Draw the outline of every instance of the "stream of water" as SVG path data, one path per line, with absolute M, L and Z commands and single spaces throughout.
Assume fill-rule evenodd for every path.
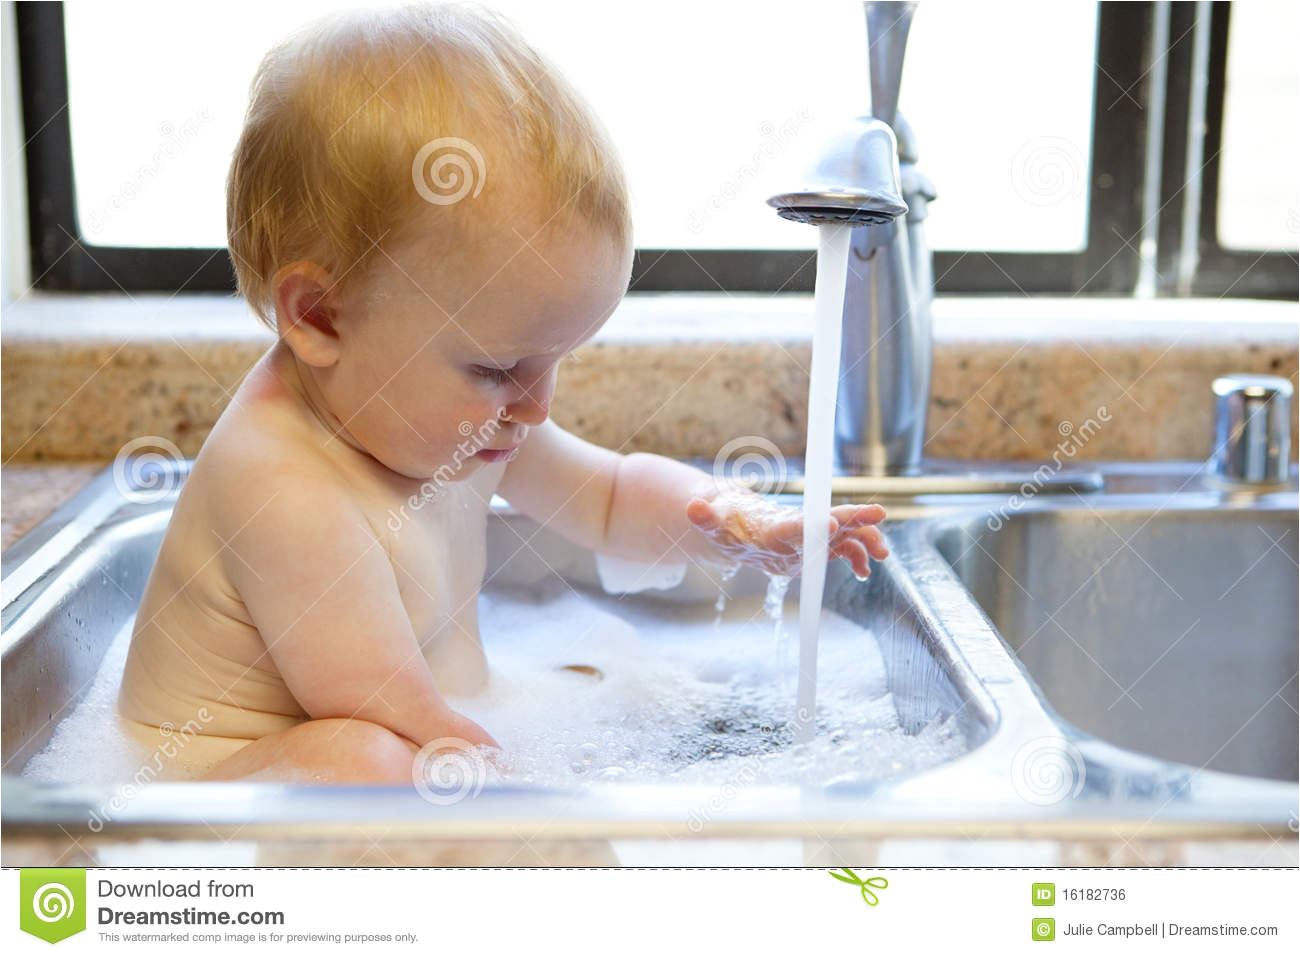
M 801 583 L 799 596 L 800 640 L 799 671 L 796 700 L 795 742 L 810 742 L 815 730 L 818 636 L 828 555 L 828 533 L 833 461 L 834 420 L 841 347 L 842 318 L 852 226 L 820 226 L 815 290 L 814 327 L 808 409 L 808 421 L 803 502 L 804 528 Z

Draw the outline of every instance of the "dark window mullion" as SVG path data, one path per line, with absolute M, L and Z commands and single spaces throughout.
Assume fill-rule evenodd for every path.
M 1096 81 L 1095 85 L 1087 249 L 1078 259 L 1070 291 L 1119 294 L 1130 293 L 1136 285 L 1142 225 L 1142 202 L 1147 90 L 1150 82 L 1150 38 L 1153 20 L 1153 4 L 1104 2 L 1099 5 Z
M 75 194 L 71 152 L 63 4 L 56 2 L 30 2 L 15 5 L 24 126 L 30 233 L 32 281 L 45 289 L 80 289 L 83 263 L 75 252 L 76 239 Z

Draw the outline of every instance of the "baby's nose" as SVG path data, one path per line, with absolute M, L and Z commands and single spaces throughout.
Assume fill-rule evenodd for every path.
M 525 394 L 518 400 L 507 407 L 505 419 L 508 421 L 528 426 L 539 426 L 545 422 L 549 414 L 551 396 L 548 392 L 543 394 Z

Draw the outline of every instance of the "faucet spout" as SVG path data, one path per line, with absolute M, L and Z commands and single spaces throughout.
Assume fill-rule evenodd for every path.
M 859 117 L 833 131 L 814 161 L 805 172 L 802 185 L 796 190 L 771 197 L 767 202 L 784 218 L 814 225 L 860 225 L 889 223 L 908 212 L 902 196 L 896 138 L 889 125 L 869 117 Z
M 933 268 L 923 224 L 935 192 L 928 179 L 916 169 L 916 142 L 897 105 L 905 47 L 916 2 L 866 2 L 873 117 L 858 117 L 831 139 L 809 168 L 803 188 L 768 199 L 782 217 L 815 225 L 850 224 L 853 228 L 843 310 L 843 330 L 835 424 L 836 467 L 839 471 L 860 476 L 913 475 L 921 472 L 931 375 Z

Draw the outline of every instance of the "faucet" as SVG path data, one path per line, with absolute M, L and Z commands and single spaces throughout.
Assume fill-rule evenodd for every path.
M 1286 483 L 1290 475 L 1291 402 L 1293 391 L 1290 381 L 1284 377 L 1244 374 L 1234 374 L 1215 378 L 1212 387 L 1216 398 L 1215 445 L 1211 460 L 1211 475 L 1220 484 L 1239 489 L 1265 489 Z
M 853 225 L 848 276 L 843 307 L 843 335 L 835 423 L 836 471 L 859 475 L 912 475 L 920 473 L 930 387 L 933 279 L 932 256 L 925 239 L 923 223 L 935 191 L 929 180 L 918 171 L 915 137 L 897 107 L 906 42 L 916 2 L 865 2 L 873 115 L 855 119 L 833 134 L 805 172 L 803 187 L 768 199 L 782 217 L 815 225 L 844 224 Z

